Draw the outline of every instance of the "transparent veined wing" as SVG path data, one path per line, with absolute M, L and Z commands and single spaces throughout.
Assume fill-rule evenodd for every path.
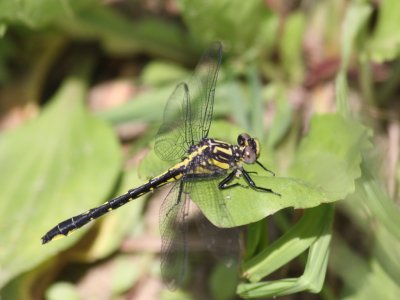
M 241 251 L 240 238 L 241 228 L 235 226 L 235 223 L 227 207 L 227 201 L 235 201 L 232 199 L 226 199 L 219 189 L 217 184 L 224 178 L 224 174 L 219 176 L 199 178 L 196 179 L 195 183 L 191 184 L 190 196 L 194 203 L 200 208 L 204 209 L 209 213 L 214 214 L 219 223 L 219 226 L 228 227 L 224 228 L 218 227 L 210 222 L 208 218 L 202 214 L 199 218 L 196 218 L 196 222 L 199 232 L 206 244 L 208 250 L 221 262 L 225 263 L 226 266 L 234 266 L 238 263 Z
M 155 151 L 160 158 L 170 161 L 182 158 L 191 145 L 197 144 L 203 138 L 207 136 L 210 128 L 213 112 L 215 88 L 222 56 L 222 46 L 219 42 L 213 44 L 203 55 L 195 69 L 194 73 L 189 82 L 179 83 L 169 98 L 165 107 L 163 121 L 156 136 L 155 143 Z
M 197 66 L 193 75 L 188 84 L 190 98 L 190 102 L 192 137 L 192 144 L 196 144 L 203 138 L 208 136 L 213 114 L 215 89 L 222 57 L 222 46 L 220 42 L 215 42 L 203 55 Z
M 185 154 L 189 146 L 188 143 L 191 138 L 190 122 L 188 120 L 188 116 L 190 115 L 189 92 L 188 87 L 186 83 L 179 83 L 176 87 L 167 102 L 164 112 L 163 122 L 158 131 L 156 136 L 154 149 L 157 155 L 163 160 L 170 161 L 181 159 Z
M 181 285 L 185 275 L 186 275 L 187 261 L 187 228 L 188 224 L 186 218 L 188 215 L 190 202 L 187 194 L 183 192 L 184 188 L 184 182 L 180 181 L 174 185 L 163 202 L 160 209 L 160 224 L 159 222 L 162 245 L 161 246 L 161 273 L 164 282 L 170 290 L 174 290 L 176 287 Z

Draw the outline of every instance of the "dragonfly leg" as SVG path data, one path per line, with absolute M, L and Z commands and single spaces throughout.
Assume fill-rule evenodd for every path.
M 236 170 L 234 170 L 225 178 L 218 184 L 219 189 L 226 189 L 238 186 L 241 186 L 247 188 L 247 186 L 242 185 L 239 183 L 229 184 L 234 178 L 236 175 Z
M 256 159 L 256 163 L 260 166 L 266 171 L 273 175 L 274 177 L 275 175 L 275 173 L 268 169 L 257 160 Z
M 256 174 L 257 176 L 258 172 L 256 171 L 247 171 L 248 174 Z
M 271 193 L 276 195 L 280 197 L 282 195 L 280 194 L 275 192 L 271 189 L 257 186 L 250 176 L 249 173 L 244 170 L 242 170 L 242 173 L 244 178 L 249 185 L 253 188 L 259 191 L 261 191 Z

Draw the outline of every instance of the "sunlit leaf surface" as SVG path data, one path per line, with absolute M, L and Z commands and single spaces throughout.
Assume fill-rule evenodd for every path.
M 52 255 L 70 246 L 86 230 L 83 229 L 73 237 L 42 246 L 40 239 L 43 235 L 60 221 L 80 213 L 104 201 L 112 191 L 120 164 L 120 155 L 117 142 L 111 129 L 102 122 L 88 115 L 84 108 L 85 86 L 80 78 L 69 78 L 39 117 L 14 131 L 0 136 L 0 163 L 1 167 L 0 196 L 2 207 L 0 211 L 0 285 L 2 285 L 19 272 L 33 267 Z

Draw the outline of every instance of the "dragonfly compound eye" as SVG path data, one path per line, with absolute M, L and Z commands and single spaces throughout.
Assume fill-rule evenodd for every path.
M 259 141 L 255 138 L 250 138 L 248 142 L 249 147 L 251 147 L 251 148 L 255 154 L 256 158 L 258 158 L 260 153 L 260 146 Z
M 243 133 L 239 135 L 237 139 L 237 142 L 239 146 L 246 146 L 248 144 L 248 140 L 251 139 L 249 135 L 245 133 Z
M 252 147 L 248 146 L 244 148 L 243 157 L 244 162 L 248 164 L 252 164 L 256 161 L 257 157 L 256 153 Z

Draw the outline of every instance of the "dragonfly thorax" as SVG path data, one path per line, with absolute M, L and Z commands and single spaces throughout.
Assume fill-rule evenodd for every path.
M 216 171 L 217 169 L 226 171 L 232 168 L 236 168 L 241 169 L 243 163 L 250 164 L 256 163 L 260 153 L 260 148 L 258 140 L 249 136 L 248 134 L 243 133 L 238 136 L 238 144 L 234 145 L 218 140 L 210 138 L 204 138 L 197 144 L 190 146 L 188 152 L 188 156 L 183 161 L 185 165 L 189 166 L 189 170 L 197 170 L 194 172 L 201 172 L 200 170 Z M 196 166 L 202 166 L 199 168 Z

